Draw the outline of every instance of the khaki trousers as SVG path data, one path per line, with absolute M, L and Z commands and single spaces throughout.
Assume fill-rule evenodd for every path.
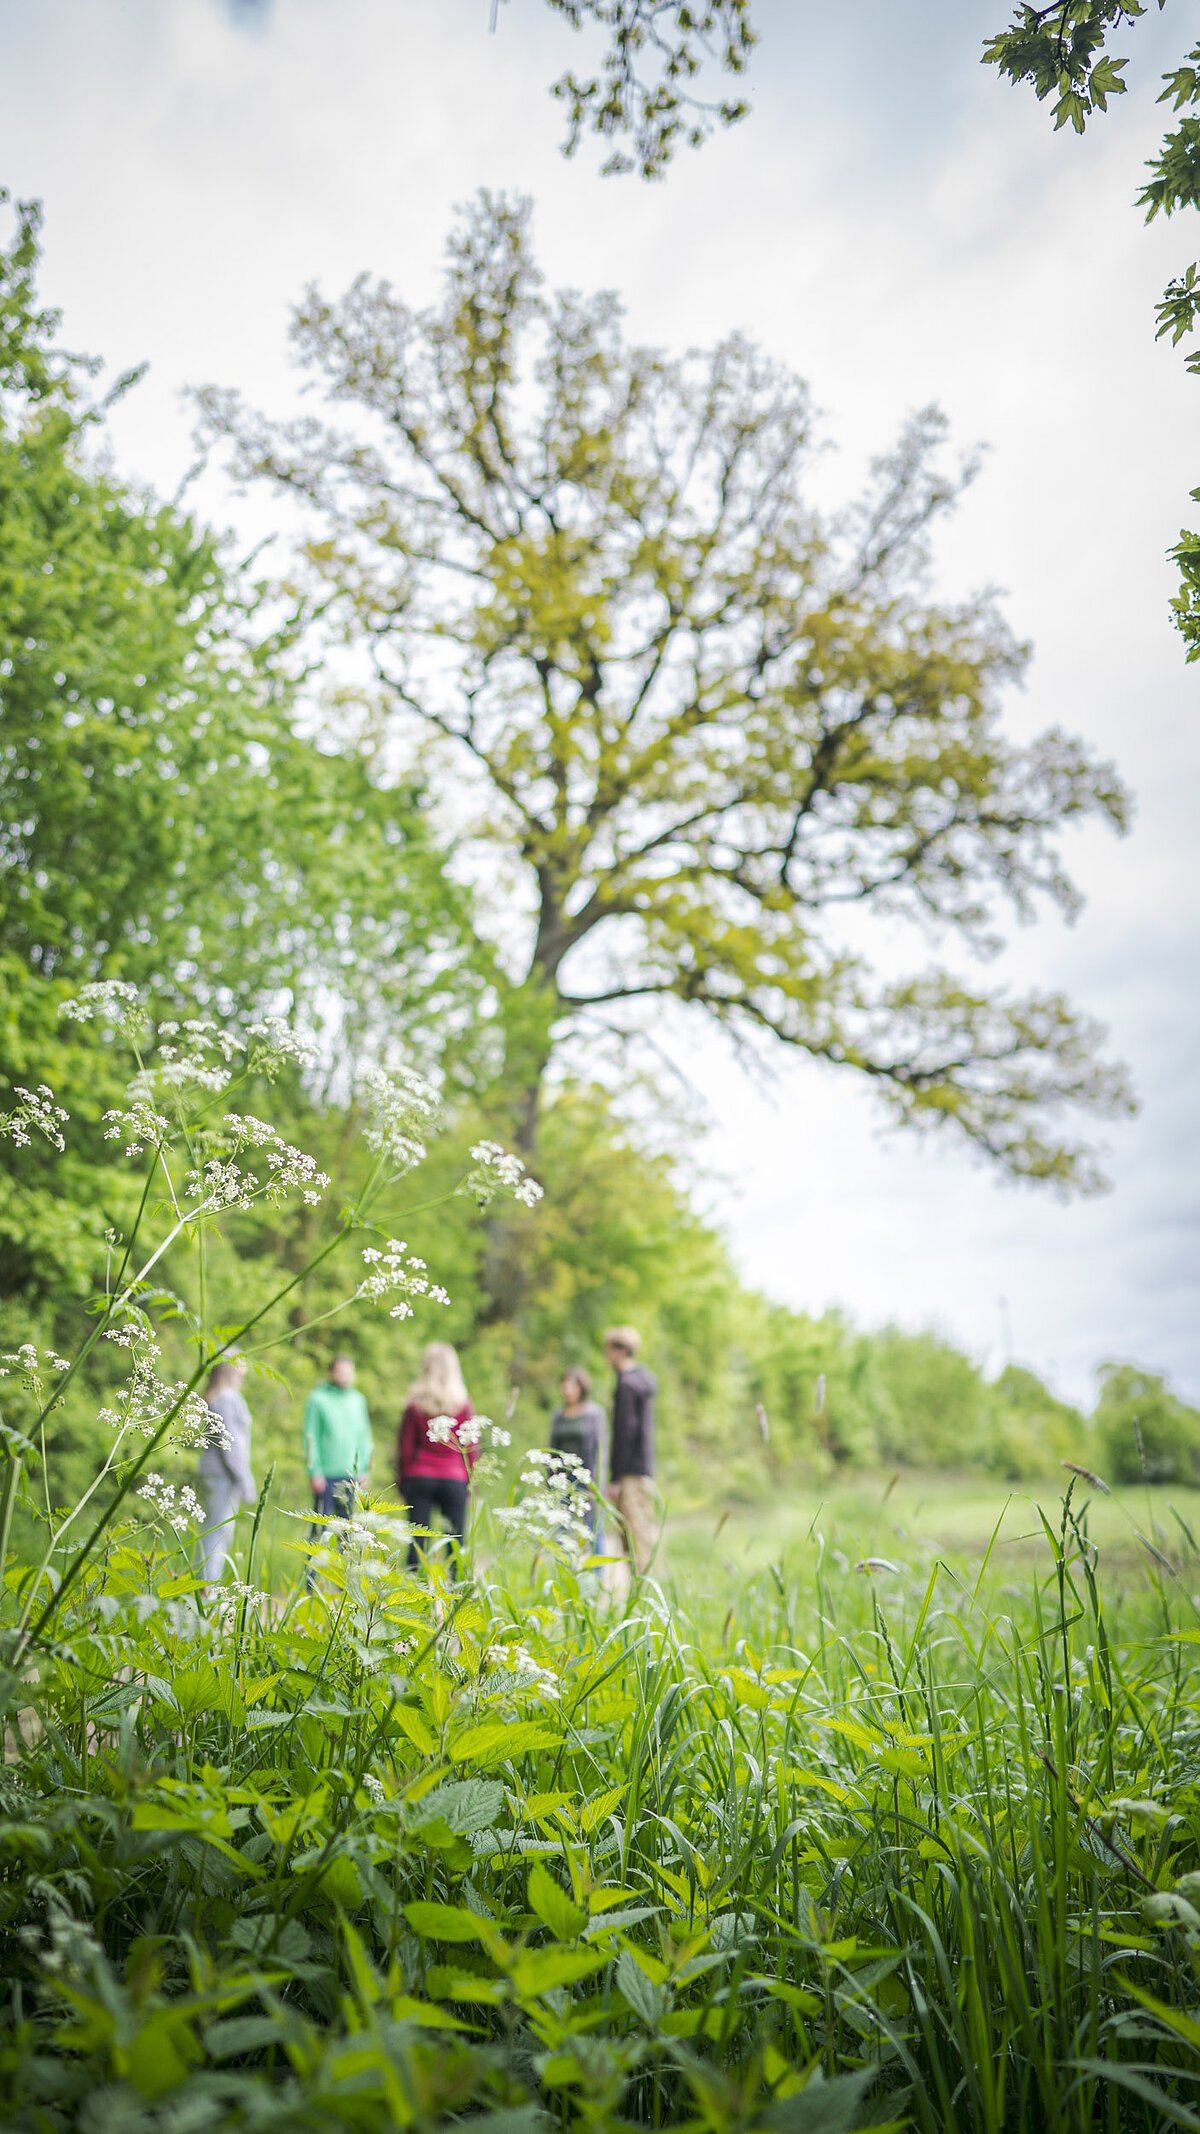
M 641 1475 L 628 1475 L 609 1486 L 608 1497 L 619 1517 L 610 1522 L 612 1554 L 620 1553 L 627 1558 L 626 1564 L 616 1568 L 616 1583 L 628 1586 L 630 1565 L 640 1576 L 645 1574 L 655 1553 L 660 1527 L 655 1488 L 651 1478 Z

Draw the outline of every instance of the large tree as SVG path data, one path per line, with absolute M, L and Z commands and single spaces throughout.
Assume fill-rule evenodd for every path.
M 276 424 L 213 389 L 200 396 L 207 433 L 230 442 L 240 479 L 266 481 L 312 514 L 307 560 L 347 641 L 371 658 L 382 702 L 402 728 L 436 738 L 465 791 L 478 791 L 476 831 L 499 849 L 494 903 L 516 871 L 524 892 L 509 903 L 508 1078 L 528 1146 L 554 1044 L 585 1016 L 622 1014 L 632 1003 L 670 1003 L 867 1076 L 903 1121 L 955 1130 L 1011 1174 L 1081 1188 L 1097 1182 L 1089 1151 L 1060 1128 L 1064 1104 L 1111 1112 L 1127 1102 L 1122 1074 L 1101 1060 L 1096 1031 L 1055 994 L 1017 999 L 926 960 L 904 978 L 877 976 L 860 948 L 870 915 L 985 952 L 998 946 L 997 911 L 1077 903 L 1056 847 L 1065 823 L 1096 816 L 1120 825 L 1126 804 L 1117 777 L 1059 729 L 1019 746 L 1003 730 L 1000 699 L 1024 657 L 988 598 L 941 603 L 927 587 L 928 532 L 961 485 L 940 471 L 941 419 L 918 417 L 855 507 L 826 519 L 808 497 L 813 429 L 804 385 L 739 338 L 681 359 L 626 342 L 614 297 L 545 292 L 530 247 L 527 206 L 484 196 L 451 238 L 443 303 L 422 313 L 365 276 L 335 303 L 310 290 L 293 321 L 296 354 L 340 414 Z

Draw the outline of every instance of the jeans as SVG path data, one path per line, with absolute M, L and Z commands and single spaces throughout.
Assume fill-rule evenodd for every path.
M 421 1527 L 432 1527 L 434 1510 L 441 1513 L 450 1529 L 454 1545 L 453 1559 L 456 1573 L 464 1544 L 468 1493 L 468 1481 L 447 1476 L 408 1476 L 403 1483 L 406 1510 L 412 1523 Z M 418 1569 L 429 1543 L 414 1536 L 408 1552 L 408 1568 Z
M 199 1541 L 200 1571 L 207 1582 L 216 1583 L 220 1578 L 229 1553 L 234 1518 L 241 1500 L 240 1488 L 229 1475 L 223 1474 L 213 1476 L 203 1475 L 200 1480 L 204 1499 L 204 1522 Z
M 330 1520 L 347 1520 L 353 1515 L 357 1491 L 356 1479 L 352 1477 L 326 1477 L 324 1490 L 320 1494 L 313 1492 L 314 1521 L 310 1531 L 310 1542 L 319 1542 L 328 1537 L 328 1529 L 325 1523 Z M 314 1564 L 310 1561 L 306 1575 L 306 1584 L 310 1590 L 315 1586 L 316 1574 Z

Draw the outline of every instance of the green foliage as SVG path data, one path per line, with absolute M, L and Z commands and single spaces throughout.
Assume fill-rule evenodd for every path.
M 262 1587 L 269 1509 L 234 1585 L 206 1592 L 168 1531 L 119 1525 L 57 1617 L 53 1641 L 0 1676 L 7 1740 L 0 1912 L 0 2079 L 12 2134 L 250 2128 L 346 2130 L 462 2124 L 505 2130 L 687 2127 L 699 2134 L 820 2134 L 906 2124 L 917 2134 L 1092 2134 L 1097 2124 L 1139 2134 L 1193 2118 L 1196 1966 L 1200 1959 L 1197 1620 L 1183 1581 L 1146 1567 L 1106 1582 L 1074 1485 L 1033 1560 L 1001 1571 L 892 1542 L 887 1560 L 873 1552 L 876 1529 L 830 1509 L 769 1573 L 731 1579 L 708 1543 L 665 1599 L 646 1587 L 622 1615 L 573 1569 L 476 1536 L 474 1578 L 454 1588 L 407 1574 L 401 1533 L 380 1509 L 324 1560 L 316 1593 Z M 10 1555 L 1 1607 L 11 1611 L 24 1566 Z
M 585 131 L 592 131 L 611 146 L 603 168 L 606 175 L 636 170 L 646 179 L 662 176 L 680 142 L 696 147 L 708 136 L 715 122 L 729 126 L 745 116 L 749 106 L 739 96 L 707 101 L 700 93 L 705 68 L 713 64 L 738 77 L 744 72 L 757 39 L 751 23 L 750 0 L 548 0 L 549 7 L 578 31 L 593 25 L 605 35 L 599 71 L 588 75 L 570 69 L 554 84 L 552 93 L 566 104 L 568 116 L 567 154 L 574 154 Z
M 1055 0 L 1048 6 L 1019 5 L 1010 28 L 989 39 L 983 56 L 1011 80 L 1030 83 L 1039 99 L 1051 98 L 1056 128 L 1068 123 L 1080 134 L 1091 116 L 1108 108 L 1109 97 L 1124 93 L 1127 59 L 1109 56 L 1108 40 L 1149 12 L 1142 0 Z M 1183 64 L 1165 74 L 1159 100 L 1185 116 L 1165 136 L 1136 198 L 1150 219 L 1200 205 L 1200 48 L 1189 51 Z M 1185 643 L 1187 660 L 1200 659 L 1200 601 L 1197 597 L 1197 561 L 1200 539 L 1185 530 L 1170 555 L 1180 568 L 1180 590 L 1171 603 L 1173 617 Z M 1173 347 L 1194 334 L 1200 319 L 1200 288 L 1197 265 L 1191 263 L 1169 283 L 1157 308 L 1157 338 L 1170 338 Z M 1200 349 L 1186 355 L 1187 370 L 1200 375 Z M 1200 490 L 1191 491 L 1193 500 L 1200 501 Z
M 1170 1390 L 1163 1378 L 1127 1364 L 1110 1364 L 1103 1367 L 1096 1419 L 1105 1449 L 1106 1471 L 1116 1482 L 1190 1483 L 1200 1479 L 1200 1411 L 1181 1402 Z
M 925 584 L 928 533 L 968 477 L 943 468 L 944 422 L 930 410 L 912 423 L 851 515 L 825 523 L 805 495 L 812 429 L 805 387 L 740 339 L 680 360 L 624 342 L 614 297 L 545 293 L 530 244 L 527 206 L 484 195 L 451 239 L 443 304 L 423 314 L 365 276 L 336 304 L 311 291 L 295 316 L 294 345 L 339 415 L 276 426 L 215 389 L 200 395 L 207 434 L 229 444 L 239 479 L 265 482 L 312 511 L 307 562 L 320 587 L 323 623 L 376 665 L 382 715 L 444 762 L 470 803 L 503 906 L 488 917 L 505 941 L 505 1089 L 526 1151 L 551 1057 L 597 1027 L 623 1033 L 646 1001 L 707 1016 L 748 1047 L 774 1040 L 868 1077 L 898 1121 L 959 1136 L 1012 1176 L 1085 1191 L 1100 1183 L 1092 1152 L 1062 1131 L 1062 1108 L 1128 1109 L 1125 1078 L 1102 1058 L 1098 1034 L 1055 995 L 1018 1000 L 935 969 L 886 983 L 838 931 L 842 909 L 908 920 L 926 941 L 933 920 L 979 954 L 999 945 L 998 912 L 1077 903 L 1057 850 L 1064 824 L 1091 816 L 1122 826 L 1126 800 L 1115 773 L 1058 730 L 1018 747 L 1001 730 L 1000 695 L 1023 656 L 987 599 L 941 606 Z
M 331 755 L 299 736 L 292 619 L 269 631 L 261 620 L 261 595 L 191 520 L 120 483 L 100 450 L 107 405 L 87 397 L 93 366 L 60 351 L 57 318 L 36 303 L 39 214 L 24 204 L 0 266 L 0 1086 L 48 1078 L 77 1092 L 70 1159 L 49 1177 L 45 1154 L 14 1168 L 0 1143 L 0 1287 L 31 1299 L 84 1295 L 103 1260 L 103 1235 L 125 1205 L 98 1123 L 121 1087 L 107 1041 L 56 1020 L 60 1001 L 79 984 L 105 976 L 154 985 L 164 1012 L 214 1004 L 243 1018 L 284 1005 L 297 1023 L 322 1030 L 331 1067 L 350 1044 L 364 1051 L 431 1028 L 448 1065 L 476 1047 L 467 1022 L 488 975 L 465 927 L 466 899 L 447 880 L 419 784 L 385 784 L 377 757 L 366 746 Z

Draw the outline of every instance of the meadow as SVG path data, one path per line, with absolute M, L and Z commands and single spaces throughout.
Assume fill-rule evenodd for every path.
M 469 1578 L 409 1575 L 394 1506 L 366 1512 L 304 1593 L 305 1527 L 264 1500 L 246 1524 L 232 1583 L 206 1594 L 170 1521 L 116 1520 L 32 1643 L 6 1636 L 3 2124 L 23 2134 L 235 2128 L 690 2128 L 813 2134 L 856 2128 L 1081 2132 L 1200 2126 L 1200 1572 L 1196 1492 L 1103 1493 L 1082 1476 L 1013 1501 L 971 1484 L 875 1477 L 826 1496 L 693 1513 L 670 1524 L 664 1572 L 615 1605 L 597 1568 L 553 1548 L 543 1485 L 528 1468 L 506 1527 L 481 1510 Z M 9 1614 L 22 1579 L 9 1565 Z

